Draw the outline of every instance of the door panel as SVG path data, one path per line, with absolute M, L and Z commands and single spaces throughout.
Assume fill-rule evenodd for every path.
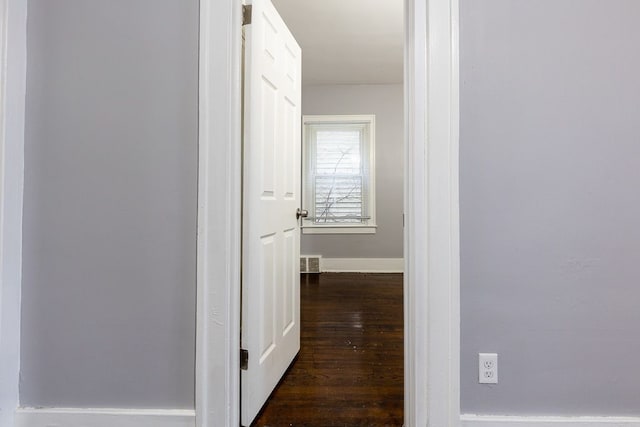
M 295 210 L 300 206 L 301 49 L 269 0 L 252 0 L 252 23 L 244 27 L 245 35 L 243 194 L 242 347 L 249 352 L 248 369 L 242 371 L 241 422 L 246 426 L 251 423 L 290 364 L 300 348 L 299 249 L 300 229 Z

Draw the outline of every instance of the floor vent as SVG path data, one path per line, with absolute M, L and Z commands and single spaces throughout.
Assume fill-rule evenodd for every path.
M 300 261 L 300 273 L 321 273 L 320 266 L 321 256 L 313 256 L 301 256 Z

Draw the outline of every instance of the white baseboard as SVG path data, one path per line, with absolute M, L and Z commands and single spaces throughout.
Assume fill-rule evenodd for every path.
M 16 411 L 15 426 L 20 427 L 195 427 L 195 410 L 169 410 L 159 409 L 155 410 L 121 409 L 42 408 L 21 408 Z
M 66 408 L 21 408 L 16 411 L 15 427 L 191 427 L 195 427 L 195 410 L 131 409 L 98 409 Z M 461 427 L 640 427 L 640 417 L 597 417 L 593 416 L 579 417 L 533 416 L 499 416 L 464 414 L 461 418 Z
M 404 269 L 404 258 L 321 258 L 321 272 L 352 272 L 375 273 L 402 273 Z
M 541 416 L 496 416 L 465 414 L 461 416 L 461 427 L 640 427 L 640 417 L 595 417 L 597 416 L 573 417 Z

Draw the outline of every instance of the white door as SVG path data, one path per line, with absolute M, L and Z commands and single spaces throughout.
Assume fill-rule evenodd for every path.
M 242 346 L 249 353 L 247 369 L 241 372 L 241 423 L 247 427 L 251 423 L 290 364 L 300 348 L 299 242 L 300 232 L 296 211 L 300 204 L 301 96 L 301 49 L 269 0 L 252 0 L 251 24 L 244 26 L 245 36 L 243 194 Z

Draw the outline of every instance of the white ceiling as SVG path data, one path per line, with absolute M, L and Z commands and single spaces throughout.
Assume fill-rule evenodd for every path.
M 400 83 L 403 79 L 403 0 L 271 0 L 302 48 L 302 57 L 303 85 L 330 84 L 365 84 Z

